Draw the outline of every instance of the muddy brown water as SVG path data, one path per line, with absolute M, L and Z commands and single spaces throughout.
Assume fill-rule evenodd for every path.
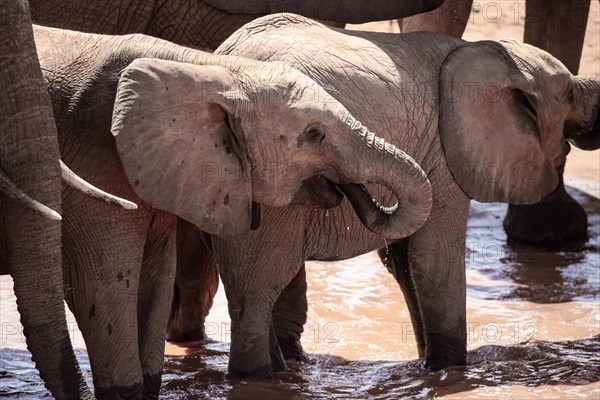
M 467 399 L 494 398 L 526 399 L 535 398 L 600 398 L 600 200 L 575 189 L 568 189 L 586 207 L 590 221 L 590 241 L 564 252 L 543 251 L 535 248 L 507 244 L 501 224 L 506 205 L 472 203 L 465 256 L 467 261 L 469 354 L 467 366 L 434 372 L 425 371 L 417 353 L 407 309 L 398 286 L 373 253 L 342 262 L 332 263 L 307 263 L 310 311 L 303 338 L 304 345 L 310 356 L 309 363 L 290 363 L 288 372 L 275 374 L 273 381 L 260 382 L 234 379 L 226 377 L 230 333 L 225 299 L 221 289 L 207 322 L 207 330 L 212 340 L 208 343 L 187 347 L 169 345 L 161 399 L 332 399 L 463 398 Z M 20 332 L 10 277 L 1 277 L 2 348 L 0 352 L 0 397 L 36 399 L 47 395 L 32 364 Z M 85 350 L 77 350 L 87 379 L 92 379 Z M 85 349 L 81 334 L 73 327 L 75 347 Z

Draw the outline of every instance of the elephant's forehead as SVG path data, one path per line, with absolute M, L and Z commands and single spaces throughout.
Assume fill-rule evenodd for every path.
M 533 69 L 537 72 L 553 77 L 560 77 L 566 80 L 570 79 L 571 75 L 569 71 L 563 63 L 546 51 L 532 45 L 509 39 L 504 39 L 501 42 L 509 51 L 518 64 L 527 64 L 519 66 L 529 69 Z
M 409 78 L 398 68 L 394 53 L 388 53 L 366 38 L 334 32 L 326 28 L 317 27 L 313 29 L 320 29 L 324 32 L 318 32 L 314 34 L 308 34 L 302 39 L 303 32 L 297 32 L 293 26 L 288 34 L 280 30 L 275 36 L 267 32 L 269 43 L 274 44 L 273 54 L 290 54 L 286 59 L 300 69 L 318 65 L 324 72 L 335 71 L 336 75 L 343 76 L 351 80 L 362 76 L 375 82 L 388 83 L 397 83 Z M 303 59 L 297 57 L 298 54 L 303 54 L 307 57 Z
M 326 27 L 317 23 L 273 25 L 266 18 L 255 27 L 252 23 L 234 33 L 216 52 L 223 54 L 231 54 L 264 61 L 284 61 L 313 79 L 319 85 L 313 89 L 318 99 L 335 99 L 368 128 L 387 140 L 392 140 L 396 132 L 419 132 L 419 145 L 426 149 L 435 136 L 437 104 L 439 94 L 438 73 L 448 48 L 458 45 L 448 39 L 437 47 L 444 47 L 439 51 L 424 51 L 424 40 L 434 41 L 432 36 L 413 34 L 403 35 L 339 30 Z M 424 111 L 422 117 L 415 121 L 411 117 L 417 109 Z M 417 149 L 413 156 L 420 157 Z

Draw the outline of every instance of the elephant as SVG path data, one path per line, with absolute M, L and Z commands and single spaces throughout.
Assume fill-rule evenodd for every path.
M 308 1 L 287 0 L 275 2 L 262 0 L 256 1 L 203 0 L 153 1 L 106 2 L 97 0 L 81 2 L 72 0 L 30 0 L 33 21 L 38 24 L 72 30 L 103 34 L 115 34 L 142 33 L 201 50 L 213 51 L 230 35 L 245 24 L 263 14 L 288 11 L 298 13 L 308 17 L 326 20 L 328 24 L 342 27 L 347 23 L 359 23 L 405 17 L 418 13 L 431 11 L 443 4 L 445 0 L 405 0 L 401 1 L 381 0 L 377 1 L 339 0 L 324 2 L 312 0 Z M 204 242 L 210 241 L 207 235 L 185 220 L 178 218 L 177 251 L 178 260 L 176 294 L 169 330 L 168 339 L 174 341 L 200 340 L 206 338 L 203 322 L 212 304 L 212 298 L 218 287 L 218 277 L 210 253 L 206 252 Z M 189 310 L 195 317 L 190 319 L 185 306 L 190 298 L 196 304 Z M 204 277 L 201 281 L 195 279 L 193 285 L 188 285 L 185 279 L 194 278 L 194 274 Z M 199 299 L 202 306 L 196 306 Z
M 567 193 L 562 178 L 556 190 L 534 205 L 509 205 L 503 224 L 509 240 L 554 249 L 560 248 L 570 242 L 584 242 L 587 238 L 587 215 L 581 206 Z M 548 52 L 558 59 L 574 74 L 578 73 L 585 35 L 591 0 L 579 0 L 567 2 L 559 0 L 526 0 L 524 41 Z M 428 31 L 442 33 L 458 37 L 462 36 L 471 12 L 473 0 L 447 0 L 440 8 L 429 13 L 409 17 L 399 20 L 402 32 Z M 514 5 L 510 5 L 510 9 L 503 10 L 518 18 L 519 14 Z
M 140 34 L 118 36 L 98 35 L 34 26 L 38 54 L 53 106 L 62 160 L 85 180 L 139 206 L 136 210 L 126 210 L 95 201 L 67 187 L 63 195 L 63 266 L 68 288 L 66 297 L 87 345 L 97 398 L 156 397 L 160 388 L 167 320 L 174 288 L 176 220 L 177 216 L 217 237 L 241 237 L 260 227 L 263 207 L 333 207 L 341 201 L 343 194 L 353 197 L 356 210 L 370 230 L 389 238 L 408 236 L 426 222 L 431 205 L 431 186 L 422 169 L 399 149 L 377 137 L 335 101 L 323 102 L 314 96 L 321 91 L 313 80 L 281 62 L 270 63 L 206 53 Z M 399 201 L 396 207 L 381 209 L 363 185 L 374 181 L 390 189 Z M 343 148 L 363 154 L 363 163 L 346 162 Z M 408 210 L 403 204 L 418 204 Z
M 210 243 L 210 238 L 185 221 L 179 220 L 178 225 L 178 262 L 174 304 L 169 326 L 168 340 L 178 342 L 205 340 L 204 322 L 218 285 L 216 266 L 206 243 Z M 510 240 L 551 248 L 556 248 L 571 241 L 584 241 L 587 236 L 587 218 L 583 209 L 565 190 L 562 178 L 556 189 L 537 204 L 529 205 L 510 204 L 504 222 L 505 231 Z M 585 23 L 589 10 L 589 0 L 579 0 L 572 2 L 553 0 L 544 2 L 528 0 L 528 12 L 525 35 L 525 41 L 548 51 L 560 60 L 576 75 L 579 63 L 585 30 Z M 425 14 L 419 14 L 399 20 L 403 32 L 424 30 L 438 32 L 457 37 L 462 36 L 472 7 L 472 0 L 446 0 L 440 7 Z M 335 21 L 340 24 L 353 21 L 333 16 L 311 15 Z M 570 15 L 570 22 L 567 27 L 560 21 L 563 15 Z M 248 9 L 254 7 L 257 2 L 246 2 L 250 5 L 242 11 L 252 13 Z M 242 2 L 229 2 L 233 8 Z M 390 11 L 385 19 L 393 18 Z M 272 9 L 261 11 L 269 12 L 280 11 Z M 365 13 L 369 18 L 374 19 L 372 14 Z M 565 29 L 569 31 L 570 35 L 564 35 Z M 230 8 L 229 12 L 241 9 Z M 571 40 L 565 41 L 565 36 Z
M 51 105 L 43 81 L 39 63 L 36 56 L 27 1 L 2 1 L 0 3 L 0 21 L 2 28 L 0 43 L 1 68 L 0 91 L 0 124 L 3 128 L 0 160 L 2 172 L 2 190 L 11 200 L 3 196 L 1 204 L 2 269 L 12 275 L 28 347 L 47 387 L 56 397 L 66 398 L 69 393 L 81 393 L 85 398 L 86 390 L 69 338 L 63 301 L 60 242 L 61 185 L 57 136 L 53 122 Z M 21 205 L 22 201 L 37 211 L 33 213 Z M 24 190 L 32 196 L 25 195 Z
M 588 150 L 600 148 L 600 79 L 573 76 L 562 63 L 544 51 L 513 40 L 470 42 L 436 33 L 420 32 L 399 35 L 339 30 L 289 13 L 257 19 L 239 30 L 217 49 L 216 54 L 238 55 L 257 59 L 284 61 L 313 78 L 328 91 L 320 96 L 343 103 L 353 115 L 412 156 L 427 174 L 433 189 L 433 206 L 427 222 L 409 238 L 391 241 L 365 230 L 347 200 L 331 210 L 262 207 L 263 225 L 244 239 L 234 240 L 212 237 L 212 246 L 227 297 L 232 324 L 229 374 L 242 377 L 268 377 L 286 365 L 278 350 L 291 351 L 283 357 L 302 359 L 299 339 L 306 316 L 305 260 L 341 260 L 376 249 L 399 283 L 409 308 L 419 352 L 429 369 L 466 364 L 466 328 L 465 235 L 470 200 L 530 205 L 556 189 L 571 143 Z M 369 185 L 369 189 L 384 205 L 394 201 L 392 196 Z
M 0 262 L 0 274 L 11 274 L 15 293 L 28 348 L 46 386 L 56 398 L 92 398 L 82 376 L 71 345 L 63 303 L 64 298 L 61 250 L 61 180 L 92 197 L 98 198 L 133 209 L 136 204 L 125 202 L 91 186 L 60 164 L 57 134 L 50 101 L 37 57 L 28 5 L 25 0 L 0 0 L 0 7 L 0 122 L 2 137 L 0 144 Z
M 400 1 L 386 0 L 336 0 L 324 2 L 318 0 L 254 1 L 208 0 L 132 0 L 125 2 L 116 0 L 111 2 L 96 0 L 81 2 L 73 0 L 30 0 L 32 18 L 34 23 L 42 25 L 93 33 L 114 34 L 142 33 L 201 50 L 214 50 L 231 34 L 245 24 L 261 15 L 282 12 L 294 12 L 312 18 L 326 20 L 334 24 L 357 23 L 406 17 L 419 13 L 430 11 L 440 6 L 445 0 L 404 0 Z

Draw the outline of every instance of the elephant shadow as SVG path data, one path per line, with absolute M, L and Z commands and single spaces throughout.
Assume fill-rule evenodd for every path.
M 224 398 L 235 400 L 255 398 L 268 399 L 348 398 L 367 399 L 430 398 L 468 392 L 478 389 L 473 398 L 477 398 L 479 391 L 493 390 L 502 392 L 504 386 L 510 391 L 510 397 L 521 390 L 510 387 L 517 386 L 527 388 L 562 385 L 578 386 L 592 384 L 600 381 L 600 362 L 595 351 L 600 345 L 600 335 L 588 338 L 566 341 L 540 341 L 503 346 L 493 345 L 483 346 L 468 352 L 468 365 L 464 367 L 453 367 L 433 372 L 424 370 L 423 361 L 415 360 L 397 362 L 381 360 L 369 361 L 356 361 L 325 354 L 311 354 L 307 363 L 290 363 L 288 372 L 275 373 L 273 381 L 250 381 L 227 377 L 227 345 L 223 343 L 212 343 L 206 348 L 194 349 L 188 356 L 167 358 L 161 396 L 172 398 L 185 394 L 185 398 Z
M 600 295 L 600 283 L 598 273 L 598 264 L 600 256 L 600 200 L 578 189 L 567 187 L 567 191 L 584 207 L 588 217 L 588 241 L 569 243 L 563 251 L 558 251 L 520 244 L 507 242 L 501 219 L 507 206 L 503 204 L 484 204 L 472 202 L 468 225 L 466 253 L 467 276 L 473 278 L 468 285 L 468 295 L 482 299 L 521 300 L 542 304 L 575 301 L 597 301 Z M 479 283 L 486 280 L 486 284 Z

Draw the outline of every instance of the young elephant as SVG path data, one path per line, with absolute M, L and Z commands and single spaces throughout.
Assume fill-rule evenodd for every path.
M 470 199 L 523 204 L 535 203 L 556 188 L 569 148 L 568 140 L 588 150 L 600 147 L 599 121 L 600 85 L 598 78 L 573 77 L 561 63 L 544 51 L 513 41 L 469 43 L 455 38 L 424 32 L 402 35 L 337 30 L 295 15 L 285 14 L 255 20 L 234 34 L 216 52 L 222 54 L 234 54 L 265 60 L 283 60 L 307 74 L 330 92 L 319 94 L 341 102 L 357 117 L 411 155 L 427 173 L 433 189 L 433 207 L 429 219 L 422 228 L 405 240 L 389 242 L 362 227 L 347 201 L 329 212 L 299 208 L 263 208 L 262 227 L 243 240 L 213 239 L 213 246 L 228 297 L 232 324 L 232 338 L 229 373 L 239 376 L 270 376 L 274 367 L 282 367 L 277 344 L 291 357 L 302 357 L 299 338 L 306 315 L 304 260 L 339 260 L 378 249 L 401 286 L 410 311 L 420 354 L 431 369 L 466 363 L 466 298 L 464 260 L 465 233 Z M 379 198 L 387 198 L 376 187 L 368 187 Z
M 67 299 L 85 339 L 92 367 L 96 397 L 103 398 L 157 397 L 160 386 L 166 323 L 172 297 L 175 266 L 176 215 L 217 236 L 241 236 L 260 226 L 259 203 L 275 207 L 302 204 L 332 207 L 342 199 L 338 189 L 369 197 L 370 207 L 357 202 L 357 210 L 371 230 L 387 237 L 403 237 L 416 231 L 427 219 L 431 205 L 431 188 L 425 174 L 409 156 L 370 132 L 338 103 L 315 98 L 316 82 L 283 63 L 265 63 L 234 57 L 216 56 L 141 35 L 113 37 L 38 27 L 34 28 L 41 63 L 54 109 L 63 161 L 88 182 L 139 204 L 138 210 L 126 210 L 90 200 L 80 193 L 66 188 L 63 203 L 63 251 L 68 286 Z M 376 181 L 393 192 L 401 205 L 391 210 L 378 208 L 361 184 Z M 417 209 L 404 207 L 405 202 L 418 204 Z
M 531 205 L 509 205 L 503 224 L 508 240 L 551 248 L 556 250 L 573 241 L 586 241 L 588 222 L 584 208 L 567 193 L 561 175 L 561 181 L 555 190 L 538 203 Z M 567 2 L 560 0 L 548 0 L 542 1 L 529 0 L 524 3 L 526 9 L 525 16 L 524 41 L 548 52 L 557 58 L 574 74 L 578 73 L 586 31 L 586 26 L 590 10 L 591 0 L 574 0 Z M 474 0 L 446 0 L 441 8 L 431 13 L 405 18 L 399 21 L 402 32 L 430 31 L 461 37 L 470 18 Z M 514 10 L 515 3 L 506 5 Z

